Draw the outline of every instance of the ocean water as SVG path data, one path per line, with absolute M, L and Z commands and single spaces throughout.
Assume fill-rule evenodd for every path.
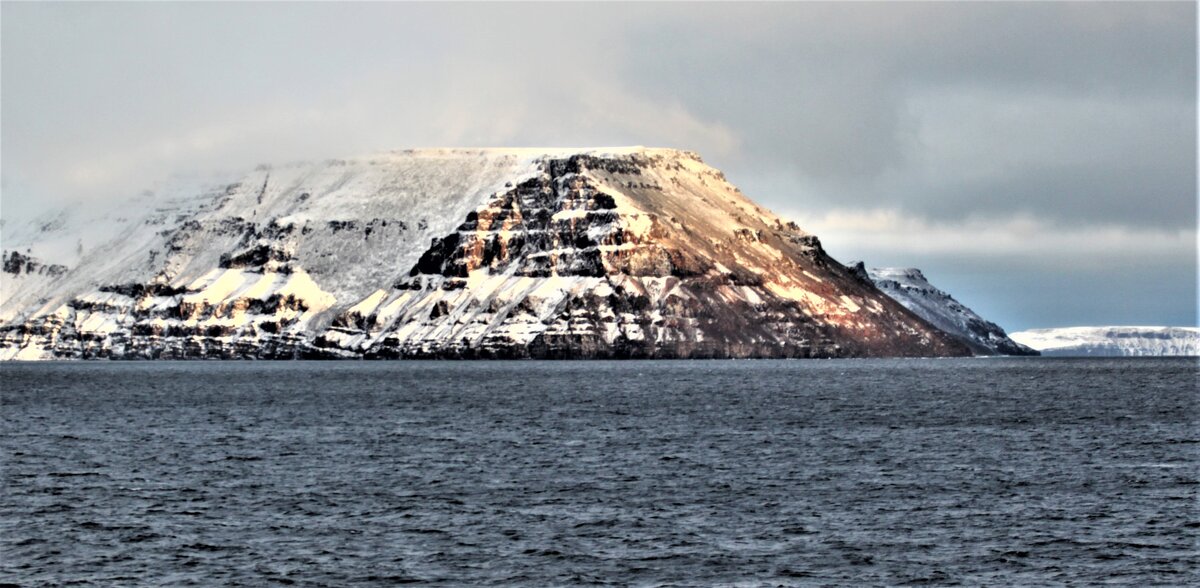
M 0 581 L 21 585 L 481 585 L 759 585 L 1052 584 L 1200 584 L 1200 408 L 1195 359 L 978 359 L 958 360 L 579 362 L 211 362 L 0 364 L 0 467 Z

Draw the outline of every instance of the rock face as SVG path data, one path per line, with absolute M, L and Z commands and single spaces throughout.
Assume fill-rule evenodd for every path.
M 1027 330 L 1013 333 L 1011 338 L 1040 351 L 1045 356 L 1200 356 L 1200 328 L 1185 327 L 1109 326 L 1105 327 L 1077 327 Z
M 926 356 L 967 355 L 970 349 L 924 321 L 826 255 L 817 239 L 754 204 L 693 153 L 664 149 L 622 148 L 589 150 L 451 149 L 392 152 L 364 158 L 261 169 L 217 188 L 175 187 L 97 216 L 61 215 L 31 225 L 8 240 L 35 254 L 54 254 L 50 244 L 75 243 L 74 255 L 57 253 L 62 272 L 29 281 L 20 262 L 1 275 L 0 357 L 9 358 L 607 358 Z
M 1038 351 L 1012 340 L 1001 327 L 983 318 L 945 292 L 931 285 L 921 271 L 915 268 L 866 268 L 862 262 L 857 262 L 849 266 L 851 271 L 860 278 L 869 280 L 883 292 L 938 328 L 963 342 L 977 355 L 1039 355 Z

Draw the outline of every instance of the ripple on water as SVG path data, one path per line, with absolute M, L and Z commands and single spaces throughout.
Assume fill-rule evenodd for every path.
M 1190 360 L 1024 360 L 676 362 L 94 363 L 1 365 L 0 581 L 26 585 L 203 584 L 598 584 L 863 585 L 1118 583 L 1183 585 L 1200 583 L 1196 363 Z

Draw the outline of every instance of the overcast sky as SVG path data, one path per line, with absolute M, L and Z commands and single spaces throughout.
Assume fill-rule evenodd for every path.
M 1196 4 L 1184 3 L 805 4 L 227 4 L 3 4 L 0 8 L 0 216 L 13 219 L 44 207 L 131 195 L 174 172 L 251 169 L 259 163 L 355 155 L 385 149 L 430 146 L 587 146 L 640 144 L 694 149 L 751 197 L 820 236 L 831 254 L 843 261 L 921 267 L 932 281 L 1010 331 L 1036 327 L 1113 324 L 1197 324 Z

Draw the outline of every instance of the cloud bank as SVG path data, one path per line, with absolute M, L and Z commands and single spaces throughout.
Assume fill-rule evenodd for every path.
M 1196 324 L 1196 5 L 1188 3 L 621 4 L 5 4 L 0 15 L 0 172 L 0 215 L 11 219 L 65 203 L 99 201 L 134 194 L 171 173 L 250 169 L 258 163 L 335 157 L 386 149 L 428 146 L 656 145 L 695 149 L 753 198 L 803 223 L 840 259 L 922 266 L 929 277 L 1007 328 L 1112 323 Z

